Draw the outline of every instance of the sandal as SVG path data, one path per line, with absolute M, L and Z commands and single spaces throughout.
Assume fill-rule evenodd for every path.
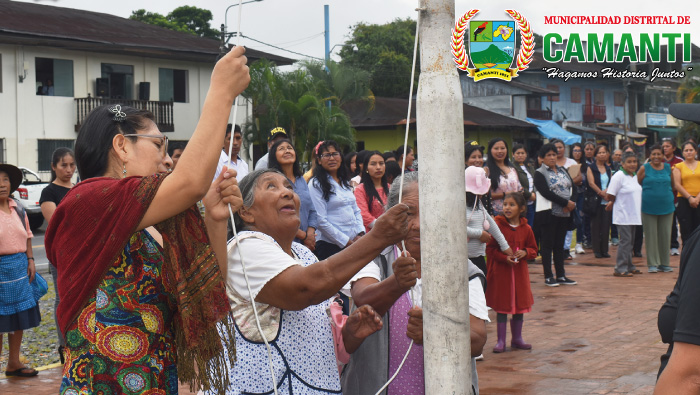
M 629 272 L 620 273 L 616 272 L 614 272 L 614 276 L 617 277 L 633 277 L 633 274 Z
M 39 372 L 37 370 L 25 366 L 25 367 L 20 368 L 12 371 L 6 371 L 5 374 L 6 377 L 32 377 L 37 376 Z
M 631 272 L 633 274 L 642 274 L 642 272 L 640 270 L 636 269 Z

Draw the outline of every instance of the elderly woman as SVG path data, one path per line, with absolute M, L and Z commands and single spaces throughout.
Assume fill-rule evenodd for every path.
M 208 364 L 222 365 L 225 354 L 216 327 L 217 322 L 226 320 L 229 313 L 224 284 L 217 258 L 225 263 L 228 202 L 238 208 L 242 200 L 236 184 L 234 171 L 225 171 L 212 183 L 229 114 L 234 98 L 246 88 L 250 79 L 243 47 L 237 47 L 217 62 L 212 73 L 210 86 L 197 127 L 175 170 L 167 173 L 171 160 L 167 153 L 167 138 L 159 131 L 151 112 L 118 105 L 97 107 L 87 117 L 76 140 L 75 149 L 77 166 L 83 181 L 69 191 L 54 212 L 45 237 L 47 256 L 58 272 L 58 288 L 62 300 L 58 308 L 59 325 L 67 340 L 61 393 L 134 393 L 173 394 L 178 392 L 178 381 L 188 381 L 192 385 L 224 391 L 228 383 L 227 377 L 208 377 Z M 207 218 L 202 219 L 195 203 L 203 199 Z
M 227 366 L 232 382 L 226 393 L 272 393 L 272 383 L 290 393 L 307 394 L 339 393 L 341 389 L 336 364 L 331 322 L 327 313 L 330 299 L 361 269 L 386 247 L 404 238 L 406 233 L 407 206 L 399 205 L 379 218 L 369 234 L 333 256 L 319 262 L 311 251 L 301 244 L 293 242 L 299 223 L 299 197 L 294 193 L 291 183 L 284 175 L 273 169 L 252 172 L 240 183 L 244 200 L 243 207 L 236 213 L 236 225 L 241 231 L 229 246 L 227 280 L 227 291 L 236 327 L 235 333 L 237 362 Z M 380 319 L 372 309 L 365 307 L 361 317 L 350 317 L 342 330 L 344 348 L 350 353 L 358 346 L 359 341 L 381 327 Z M 264 340 L 269 342 L 274 352 L 269 357 Z M 259 332 L 256 322 L 258 318 L 265 337 Z M 257 306 L 257 318 L 253 310 L 252 300 Z M 268 358 L 272 359 L 272 378 Z
M 534 181 L 537 192 L 535 225 L 541 229 L 540 236 L 542 263 L 544 271 L 545 285 L 553 287 L 561 285 L 574 285 L 578 283 L 566 277 L 564 266 L 564 252 L 562 247 L 567 230 L 573 228 L 573 221 L 572 212 L 576 206 L 577 193 L 572 179 L 566 170 L 556 165 L 557 149 L 554 144 L 546 144 L 541 147 L 538 155 L 543 161 L 542 166 L 535 172 Z M 556 274 L 556 278 L 551 274 L 552 257 L 553 255 Z
M 405 240 L 408 257 L 400 254 L 400 244 L 389 247 L 360 273 L 354 277 L 344 290 L 351 288 L 352 297 L 357 304 L 369 304 L 380 314 L 384 315 L 385 324 L 382 330 L 370 336 L 352 356 L 343 373 L 343 395 L 358 395 L 375 394 L 396 371 L 407 350 L 411 340 L 415 342 L 401 371 L 388 388 L 389 394 L 424 394 L 423 333 L 421 286 L 420 215 L 419 209 L 418 172 L 405 173 L 402 201 L 409 209 L 408 235 Z M 483 273 L 469 260 L 469 305 L 471 336 L 471 353 L 473 358 L 481 354 L 486 340 L 485 322 L 489 320 L 483 288 Z M 399 201 L 400 182 L 393 183 L 389 193 L 387 207 L 394 207 Z M 475 362 L 472 358 L 472 377 L 474 389 L 478 395 L 478 381 Z M 413 285 L 416 298 L 414 307 L 409 290 Z
M 24 365 L 20 360 L 20 349 L 24 330 L 38 326 L 41 320 L 39 307 L 34 297 L 30 283 L 34 281 L 35 269 L 31 239 L 33 235 L 30 229 L 26 213 L 11 196 L 21 183 L 22 179 L 22 173 L 17 167 L 7 164 L 0 164 L 0 355 L 2 348 L 3 333 L 7 333 L 9 342 L 9 356 L 7 363 L 5 375 L 10 376 L 30 377 L 38 375 L 38 371 Z

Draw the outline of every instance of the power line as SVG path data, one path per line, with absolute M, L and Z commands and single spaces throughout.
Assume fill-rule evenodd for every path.
M 241 37 L 245 38 L 258 43 L 277 49 L 291 53 L 301 56 L 319 60 L 324 60 L 324 59 L 309 55 L 297 52 L 290 50 L 274 45 L 257 40 L 245 35 L 241 34 Z
M 301 42 L 299 41 L 304 42 L 309 40 L 314 39 L 325 34 L 325 32 L 322 32 L 309 36 L 285 42 L 277 43 L 274 45 L 288 45 L 294 43 Z M 298 44 L 293 44 L 296 45 Z

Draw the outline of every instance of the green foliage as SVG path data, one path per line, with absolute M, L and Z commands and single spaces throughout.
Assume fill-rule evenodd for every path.
M 677 98 L 679 103 L 700 103 L 700 77 L 696 76 L 699 72 L 689 72 L 684 81 L 679 88 L 677 92 Z M 679 136 L 683 136 L 680 141 L 684 141 L 691 137 L 697 141 L 700 136 L 700 125 L 693 122 L 683 122 L 683 124 L 679 131 Z
M 197 36 L 215 39 L 219 39 L 219 32 L 215 29 L 211 29 L 210 22 L 213 18 L 211 11 L 192 6 L 182 6 L 175 9 L 166 16 L 156 13 L 149 12 L 144 9 L 133 11 L 129 19 L 135 20 L 177 31 L 189 33 Z
M 347 114 L 340 108 L 341 104 L 351 100 L 375 100 L 368 87 L 369 75 L 359 70 L 335 64 L 329 65 L 330 74 L 324 70 L 322 64 L 311 62 L 304 63 L 300 69 L 289 72 L 280 72 L 273 63 L 263 59 L 253 63 L 250 67 L 251 82 L 243 95 L 253 103 L 253 121 L 242 126 L 247 141 L 258 143 L 265 147 L 269 130 L 279 125 L 286 129 L 302 160 L 308 160 L 312 149 L 319 140 L 331 139 L 348 148 L 354 148 L 355 133 Z
M 363 70 L 369 74 L 371 79 L 370 88 L 374 95 L 382 97 L 407 97 L 409 93 L 411 66 L 415 36 L 416 22 L 408 18 L 406 19 L 397 19 L 390 23 L 382 25 L 359 23 L 353 27 L 353 31 L 350 38 L 341 49 L 339 53 L 342 59 L 340 65 L 349 66 Z M 419 59 L 417 59 L 415 81 L 417 84 L 419 71 Z M 353 45 L 358 46 L 355 52 Z

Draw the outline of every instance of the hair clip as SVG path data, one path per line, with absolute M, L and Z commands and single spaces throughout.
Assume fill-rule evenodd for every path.
M 121 105 L 118 104 L 108 109 L 110 112 L 114 114 L 113 121 L 119 122 L 123 122 L 126 119 L 127 115 L 122 110 Z
M 316 155 L 318 155 L 318 153 L 320 146 L 325 142 L 323 141 L 318 141 L 320 142 L 316 145 L 315 150 L 314 149 Z

